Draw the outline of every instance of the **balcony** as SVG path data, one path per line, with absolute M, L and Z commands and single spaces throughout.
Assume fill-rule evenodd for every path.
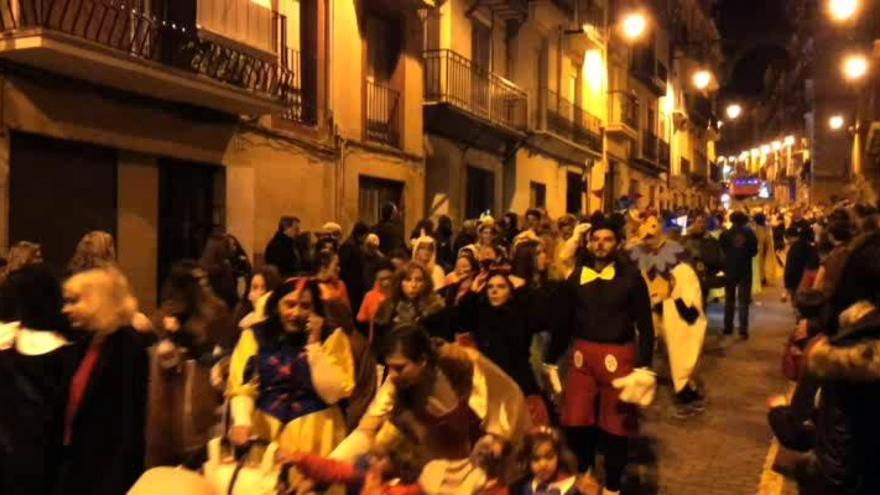
M 539 110 L 537 114 L 536 131 L 530 138 L 530 142 L 535 146 L 555 156 L 574 163 L 582 164 L 587 159 L 600 159 L 603 151 L 603 133 L 600 119 L 579 106 L 549 90 L 545 90 L 540 93 Z
M 606 132 L 614 136 L 618 136 L 627 137 L 634 140 L 638 137 L 637 117 L 638 115 L 638 99 L 636 95 L 630 92 L 622 91 L 611 91 L 609 94 L 609 101 L 610 107 L 609 116 L 609 120 Z
M 400 126 L 399 122 L 400 104 L 400 93 L 392 88 L 367 80 L 365 91 L 365 139 L 390 146 L 399 147 L 400 143 Z
M 571 28 L 566 31 L 565 41 L 566 49 L 576 56 L 582 57 L 584 52 L 590 49 L 604 49 L 606 45 L 607 28 L 604 7 L 596 0 L 557 0 L 553 2 L 571 19 Z
M 210 108 L 226 113 L 256 115 L 285 111 L 291 103 L 293 74 L 282 62 L 286 52 L 286 19 L 278 13 L 246 0 L 192 0 L 197 22 L 187 24 L 158 19 L 152 14 L 135 9 L 116 0 L 8 0 L 0 4 L 0 28 L 5 36 L 0 46 L 0 57 L 9 61 L 124 91 L 181 103 Z M 241 18 L 249 19 L 244 25 L 232 21 Z
M 472 61 L 451 50 L 428 50 L 424 54 L 425 91 L 424 95 L 426 128 L 431 132 L 492 149 L 505 146 L 508 141 L 522 138 L 527 130 L 527 94 L 512 82 L 474 65 Z
M 315 75 L 308 69 L 316 67 L 314 56 L 303 56 L 299 50 L 288 49 L 286 57 L 282 57 L 282 64 L 290 73 L 291 80 L 287 96 L 288 106 L 282 114 L 282 118 L 307 125 L 315 125 L 317 121 L 317 103 L 315 87 L 316 81 Z
M 671 170 L 671 161 L 670 144 L 663 140 L 661 138 L 658 142 L 658 162 L 661 168 L 668 172 Z
M 653 49 L 643 48 L 638 48 L 633 51 L 633 56 L 631 68 L 631 72 L 634 77 L 642 82 L 652 91 L 655 96 L 660 97 L 665 96 L 667 89 L 668 69 L 666 65 L 656 59 L 656 54 Z
M 708 127 L 713 116 L 711 100 L 701 95 L 691 94 L 686 94 L 685 97 L 689 120 L 696 126 L 704 129 Z
M 641 144 L 638 155 L 630 162 L 631 166 L 649 174 L 656 176 L 662 173 L 668 173 L 669 170 L 667 165 L 661 162 L 661 141 L 656 134 L 647 129 L 642 131 Z

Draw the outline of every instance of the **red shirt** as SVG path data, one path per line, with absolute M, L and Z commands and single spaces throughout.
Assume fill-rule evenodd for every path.
M 70 387 L 65 419 L 64 445 L 70 445 L 72 437 L 72 430 L 73 422 L 80 407 L 84 394 L 101 352 L 101 345 L 92 345 L 83 359 L 72 379 Z

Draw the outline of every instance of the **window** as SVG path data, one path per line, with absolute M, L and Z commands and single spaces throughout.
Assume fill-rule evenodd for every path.
M 367 76 L 371 82 L 386 84 L 391 80 L 396 68 L 401 49 L 401 41 L 402 28 L 399 20 L 382 17 L 375 15 L 367 15 L 366 20 Z
M 649 189 L 649 201 L 648 205 L 651 207 L 655 207 L 656 195 L 656 186 L 650 186 Z
M 472 23 L 472 60 L 475 66 L 485 71 L 489 71 L 491 68 L 492 34 L 490 29 L 479 21 L 475 20 Z
M 566 212 L 569 213 L 576 214 L 583 213 L 583 196 L 587 189 L 585 179 L 580 173 L 567 172 L 567 179 L 566 204 Z M 609 186 L 606 182 L 606 188 Z
M 370 226 L 377 224 L 380 219 L 381 209 L 384 204 L 391 203 L 397 205 L 403 221 L 403 183 L 394 181 L 365 176 L 359 176 L 359 220 Z
M 546 185 L 541 183 L 535 182 L 530 182 L 530 208 L 546 208 Z
M 495 198 L 494 188 L 495 184 L 495 180 L 494 173 L 478 168 L 468 166 L 467 171 L 466 198 L 466 217 L 471 219 L 478 218 L 482 214 L 488 212 L 491 214 L 494 208 Z

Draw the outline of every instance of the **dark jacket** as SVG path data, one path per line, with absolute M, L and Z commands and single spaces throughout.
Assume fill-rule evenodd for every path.
M 492 306 L 485 292 L 481 293 L 468 292 L 460 301 L 458 311 L 458 321 L 462 331 L 468 331 L 473 337 L 481 353 L 497 365 L 516 381 L 525 395 L 539 394 L 537 383 L 529 361 L 531 340 L 539 324 L 539 315 L 531 315 L 530 292 L 526 289 L 515 290 L 506 304 L 496 307 Z
M 365 258 L 361 247 L 353 237 L 351 237 L 341 245 L 338 253 L 340 262 L 340 278 L 344 282 L 348 292 L 352 313 L 357 314 L 364 296 L 368 288 L 368 283 L 365 279 Z
M 791 291 L 795 291 L 799 286 L 806 270 L 814 270 L 818 269 L 819 263 L 818 253 L 814 245 L 804 239 L 800 239 L 793 243 L 789 250 L 785 264 L 784 279 L 785 288 Z
M 279 230 L 273 237 L 268 244 L 265 251 L 265 262 L 276 266 L 283 278 L 288 278 L 300 273 L 303 269 L 303 262 L 296 245 L 295 241 Z
M 699 278 L 704 290 L 720 285 L 714 281 L 715 275 L 724 270 L 724 253 L 721 247 L 720 241 L 705 233 L 700 235 L 690 234 L 683 241 L 684 246 L 693 260 L 692 264 Z
M 382 252 L 390 254 L 393 251 L 399 249 L 405 249 L 404 236 L 404 229 L 401 221 L 398 219 L 392 219 L 381 222 L 374 227 L 373 231 L 380 239 L 380 248 Z
M 880 351 L 880 312 L 874 310 L 853 324 L 841 328 L 838 334 L 827 342 L 821 341 L 814 345 L 808 355 L 807 364 L 809 373 L 818 379 L 822 389 L 817 414 L 815 455 L 822 474 L 829 486 L 834 487 L 834 493 L 867 495 L 880 493 L 880 437 Z
M 721 234 L 719 241 L 725 258 L 724 267 L 725 277 L 728 282 L 738 282 L 752 275 L 752 260 L 758 253 L 758 241 L 753 231 L 747 226 L 733 226 Z
M 65 450 L 58 487 L 58 494 L 123 495 L 143 472 L 145 452 L 145 421 L 147 394 L 148 360 L 144 339 L 132 328 L 125 326 L 107 337 L 84 393 L 80 407 L 73 420 L 71 440 Z
M 7 495 L 46 495 L 53 492 L 63 451 L 62 446 L 64 420 L 70 380 L 78 364 L 81 352 L 76 346 L 68 345 L 42 355 L 22 355 L 13 348 L 0 352 L 0 405 L 0 464 L 0 493 Z

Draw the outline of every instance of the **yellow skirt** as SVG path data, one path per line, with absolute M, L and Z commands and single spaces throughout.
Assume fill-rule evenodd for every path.
M 255 434 L 264 439 L 277 442 L 281 450 L 302 452 L 324 456 L 328 456 L 347 435 L 344 418 L 338 406 L 331 406 L 326 409 L 300 417 L 284 425 L 277 419 L 260 411 L 256 411 L 254 415 L 253 430 Z

